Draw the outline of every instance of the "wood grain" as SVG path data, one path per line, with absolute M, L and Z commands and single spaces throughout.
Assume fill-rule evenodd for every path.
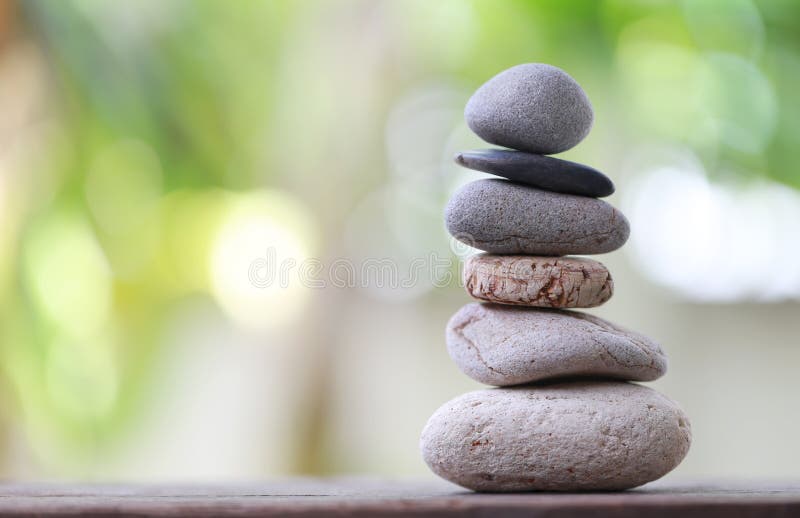
M 635 490 L 613 493 L 556 494 L 548 493 L 512 494 L 475 494 L 443 482 L 398 482 L 367 479 L 298 479 L 285 481 L 229 485 L 136 485 L 0 484 L 0 516 L 120 516 L 155 517 L 178 516 L 289 516 L 296 517 L 325 516 L 434 516 L 441 517 L 470 516 L 625 517 L 644 516 L 648 518 L 671 517 L 757 517 L 800 516 L 800 484 L 779 483 L 769 484 L 695 483 L 673 484 L 656 482 Z

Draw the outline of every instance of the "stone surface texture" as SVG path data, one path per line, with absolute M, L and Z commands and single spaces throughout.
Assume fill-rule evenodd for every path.
M 486 252 L 505 254 L 522 254 L 554 256 L 572 254 L 598 254 L 610 252 L 622 246 L 630 234 L 629 222 L 621 212 L 603 200 L 581 196 L 554 193 L 500 179 L 484 179 L 469 183 L 456 192 L 447 205 L 445 215 L 447 230 L 458 240 Z
M 686 416 L 676 403 L 652 389 L 631 383 L 610 381 L 574 381 L 533 386 L 489 389 L 468 393 L 451 400 L 436 411 L 423 430 L 420 446 L 425 461 L 435 473 L 447 480 L 476 491 L 501 492 L 544 490 L 554 491 L 619 490 L 635 487 L 661 477 L 678 465 L 688 451 L 691 440 L 690 426 Z
M 549 308 L 588 308 L 598 306 L 607 301 L 613 294 L 613 281 L 609 272 L 603 264 L 588 258 L 572 257 L 551 257 L 516 255 L 477 254 L 469 257 L 464 264 L 463 279 L 466 291 L 472 296 L 478 299 L 497 303 Z
M 604 174 L 586 165 L 547 156 L 506 149 L 484 149 L 459 152 L 455 157 L 456 163 L 465 167 L 503 177 L 516 182 L 522 183 L 548 191 L 595 197 L 603 197 L 612 194 L 615 189 L 613 182 Z
M 575 146 L 589 133 L 593 122 L 593 109 L 587 96 L 578 83 L 564 71 L 551 65 L 534 63 L 518 65 L 499 73 L 480 87 L 469 100 L 465 109 L 465 118 L 468 125 L 479 137 L 492 144 L 538 154 L 553 154 L 565 151 Z
M 598 317 L 575 311 L 552 310 L 472 303 L 461 308 L 448 322 L 446 334 L 447 349 L 452 359 L 462 371 L 476 381 L 490 385 L 508 386 L 555 378 L 593 376 L 638 381 L 652 381 L 664 375 L 667 368 L 667 359 L 659 345 L 643 335 L 624 329 Z

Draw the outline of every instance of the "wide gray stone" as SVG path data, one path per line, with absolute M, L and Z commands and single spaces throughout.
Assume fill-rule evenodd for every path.
M 625 329 L 600 318 L 580 312 L 513 307 L 494 304 L 471 303 L 461 308 L 450 320 L 447 326 L 446 341 L 449 354 L 460 369 L 473 379 L 489 385 L 508 386 L 561 377 L 598 377 L 640 381 L 652 381 L 664 375 L 667 368 L 667 360 L 660 346 L 645 336 Z
M 625 244 L 630 232 L 628 221 L 620 211 L 604 201 L 582 196 L 553 193 L 499 179 L 485 179 L 469 183 L 456 192 L 447 205 L 445 215 L 447 229 L 456 239 L 476 248 L 493 253 L 506 254 L 555 255 L 579 254 L 584 255 L 607 253 Z
M 466 122 L 473 131 L 485 141 L 501 146 L 539 154 L 552 154 L 566 151 L 580 142 L 590 131 L 593 121 L 593 111 L 590 101 L 578 83 L 563 70 L 547 64 L 524 64 L 515 66 L 496 75 L 480 87 L 468 101 L 465 111 Z
M 439 408 L 429 420 L 422 433 L 420 445 L 425 462 L 438 476 L 475 491 L 500 492 L 545 490 L 552 491 L 621 490 L 638 486 L 661 477 L 677 466 L 687 453 L 691 440 L 690 425 L 684 412 L 669 398 L 649 388 L 625 382 L 607 381 L 574 381 L 549 384 L 480 390 L 457 397 Z

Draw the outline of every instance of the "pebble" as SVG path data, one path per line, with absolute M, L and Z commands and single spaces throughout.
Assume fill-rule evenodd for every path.
M 463 279 L 466 290 L 470 295 L 478 299 L 497 303 L 548 308 L 589 308 L 604 304 L 613 294 L 613 281 L 609 272 L 603 264 L 588 258 L 570 257 L 563 258 L 515 255 L 476 254 L 468 258 L 464 266 Z
M 587 376 L 638 381 L 652 381 L 666 374 L 667 359 L 659 345 L 643 335 L 627 330 L 600 318 L 576 311 L 551 310 L 472 303 L 461 308 L 448 322 L 446 334 L 447 349 L 452 359 L 463 372 L 476 381 L 490 385 L 508 386 L 555 378 Z
M 468 393 L 451 400 L 436 411 L 423 430 L 420 445 L 424 459 L 432 471 L 445 479 L 469 489 L 486 492 L 612 490 L 621 490 L 638 486 L 659 478 L 675 467 L 687 453 L 691 440 L 690 424 L 678 405 L 665 396 L 647 387 L 619 381 L 572 381 L 540 385 L 489 389 Z
M 587 96 L 578 83 L 563 70 L 547 64 L 522 64 L 501 72 L 482 85 L 470 98 L 465 108 L 465 118 L 468 125 L 479 137 L 492 144 L 538 154 L 553 154 L 565 151 L 577 145 L 590 131 L 593 121 L 593 109 Z
M 586 165 L 547 156 L 506 149 L 485 149 L 459 152 L 454 158 L 457 163 L 468 168 L 499 176 L 548 191 L 594 197 L 603 197 L 611 195 L 615 190 L 613 182 L 604 174 Z
M 445 211 L 446 225 L 452 236 L 466 244 L 487 252 L 504 254 L 557 255 L 577 254 L 586 255 L 606 253 L 617 249 L 626 242 L 630 231 L 628 221 L 621 212 L 603 200 L 581 196 L 553 193 L 501 179 L 483 179 L 466 184 L 451 198 Z

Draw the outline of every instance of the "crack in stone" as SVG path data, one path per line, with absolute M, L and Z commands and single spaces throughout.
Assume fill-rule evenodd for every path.
M 649 344 L 638 337 L 623 332 L 608 322 L 600 320 L 586 314 L 575 312 L 572 315 L 583 320 L 607 333 L 624 338 L 626 342 L 635 347 L 649 359 L 649 363 L 636 363 L 631 366 L 649 369 L 655 371 L 660 371 L 655 366 L 656 356 L 663 355 L 658 344 L 653 343 Z M 597 345 L 602 348 L 604 352 L 616 362 L 621 365 L 631 365 L 623 362 L 613 354 L 605 344 L 597 338 L 593 332 L 588 332 L 590 339 Z
M 465 342 L 473 350 L 474 350 L 477 357 L 481 364 L 485 366 L 490 371 L 503 376 L 507 376 L 507 374 L 496 368 L 491 366 L 483 357 L 479 348 L 473 341 L 466 336 L 464 332 L 465 328 L 473 324 L 482 318 L 478 316 L 470 316 L 466 321 L 453 328 L 453 332 Z

